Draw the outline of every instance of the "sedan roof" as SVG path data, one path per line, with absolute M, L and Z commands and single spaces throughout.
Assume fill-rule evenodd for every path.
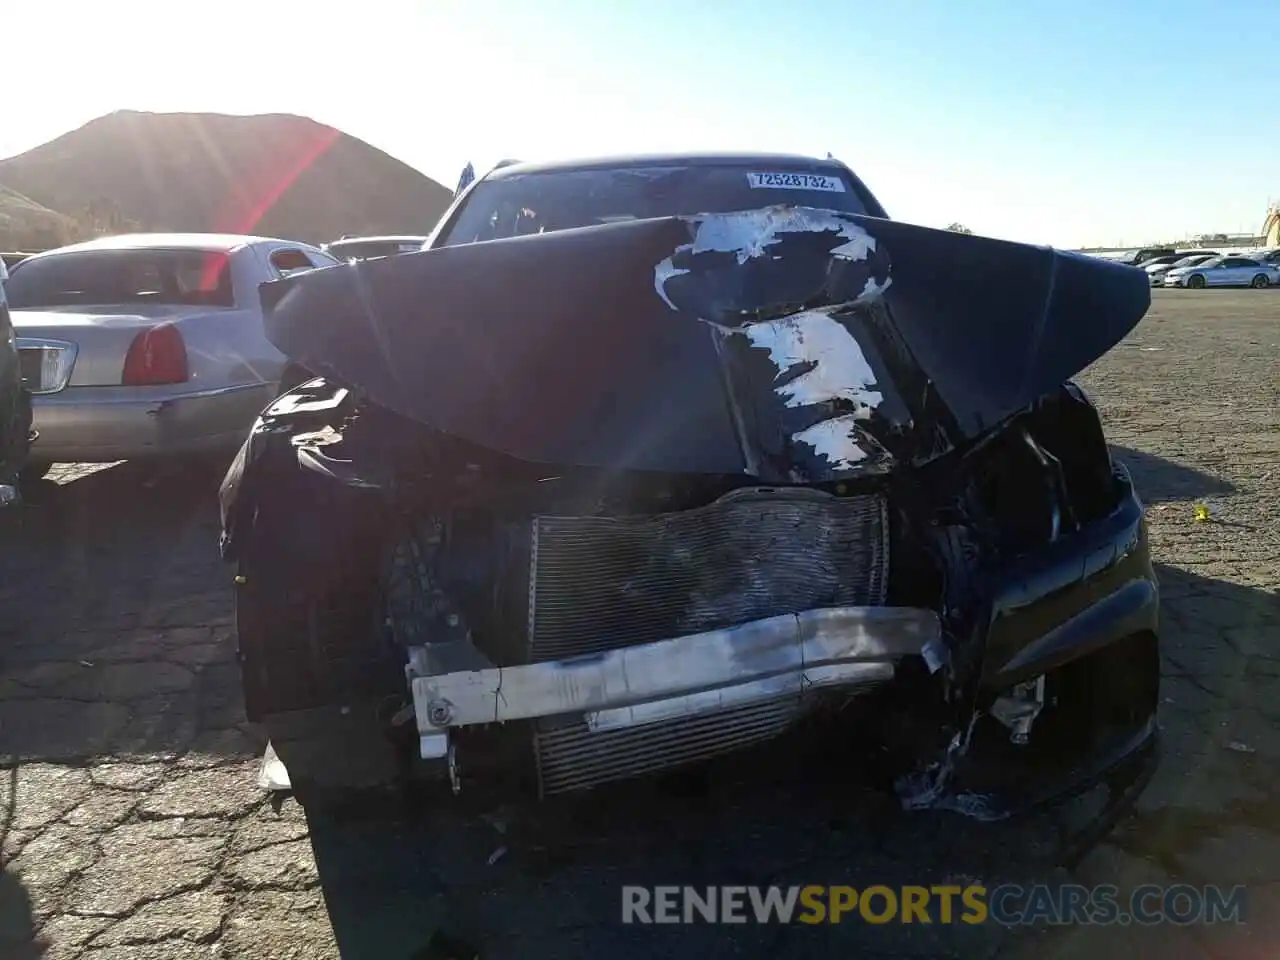
M 380 235 L 378 236 L 360 236 L 344 237 L 326 244 L 326 248 L 341 245 L 369 243 L 424 243 L 428 237 L 421 235 Z
M 260 242 L 280 243 L 285 241 L 257 236 L 211 233 L 136 233 L 98 238 L 34 254 L 32 258 L 71 252 L 141 249 L 186 249 L 230 253 L 247 245 Z M 310 243 L 299 245 L 310 247 Z

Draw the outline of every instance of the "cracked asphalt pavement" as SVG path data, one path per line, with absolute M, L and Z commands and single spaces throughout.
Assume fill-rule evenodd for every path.
M 1040 841 L 1031 827 L 982 828 L 951 815 L 902 814 L 890 796 L 778 761 L 728 773 L 687 792 L 627 788 L 560 810 L 475 810 L 452 804 L 403 809 L 303 810 L 293 799 L 274 804 L 254 786 L 263 740 L 244 720 L 234 655 L 230 570 L 216 560 L 215 473 L 191 469 L 160 477 L 131 466 L 60 465 L 38 501 L 0 521 L 0 957 L 147 960 L 194 957 L 398 958 L 469 955 L 432 939 L 442 929 L 488 957 L 866 956 L 1260 958 L 1273 956 L 1280 936 L 1280 807 L 1277 802 L 1280 710 L 1280 524 L 1275 507 L 1280 481 L 1280 294 L 1266 291 L 1156 291 L 1152 311 L 1132 336 L 1081 379 L 1101 405 L 1116 455 L 1129 465 L 1145 500 L 1163 593 L 1163 762 L 1132 814 L 1070 871 L 1029 855 Z M 618 922 L 621 884 L 994 883 L 1009 877 L 1120 884 L 1191 882 L 1249 886 L 1249 922 L 1244 926 L 1006 928 L 845 923 L 834 927 L 624 927 Z M 1195 521 L 1196 503 L 1209 506 L 1210 521 Z

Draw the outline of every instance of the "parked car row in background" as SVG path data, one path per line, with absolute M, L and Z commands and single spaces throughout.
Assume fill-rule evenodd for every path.
M 1163 248 L 1144 248 L 1118 260 L 1145 269 L 1152 286 L 1200 289 L 1212 286 L 1237 286 L 1263 288 L 1280 284 L 1280 248 L 1249 251 L 1222 252 L 1211 250 L 1189 250 L 1179 251 Z

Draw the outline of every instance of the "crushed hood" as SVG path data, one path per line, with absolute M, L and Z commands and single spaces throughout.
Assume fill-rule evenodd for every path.
M 824 481 L 923 459 L 980 436 L 1090 365 L 1133 329 L 1149 307 L 1150 287 L 1144 271 L 1082 256 L 867 217 L 807 208 L 776 207 L 753 211 L 632 221 L 446 248 L 323 269 L 262 285 L 267 335 L 280 350 L 311 370 L 354 387 L 373 402 L 433 428 L 528 461 L 622 469 L 756 475 L 767 481 Z

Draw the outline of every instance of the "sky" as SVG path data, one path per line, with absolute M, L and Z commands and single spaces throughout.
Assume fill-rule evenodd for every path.
M 1280 191 L 1280 0 L 1238 0 L 1218 8 L 1202 0 L 785 0 L 595 0 L 494 0 L 466 3 L 449 0 L 214 0 L 44 0 L 0 5 L 0 47 L 9 94 L 0 110 L 0 157 L 14 155 L 114 109 L 302 114 L 361 138 L 452 188 L 468 160 L 481 172 L 505 157 L 528 160 L 641 151 L 726 149 L 832 154 L 858 172 L 894 218 L 937 227 L 958 221 L 983 235 L 1058 246 L 1133 245 L 1209 233 L 1258 231 L 1269 203 Z

